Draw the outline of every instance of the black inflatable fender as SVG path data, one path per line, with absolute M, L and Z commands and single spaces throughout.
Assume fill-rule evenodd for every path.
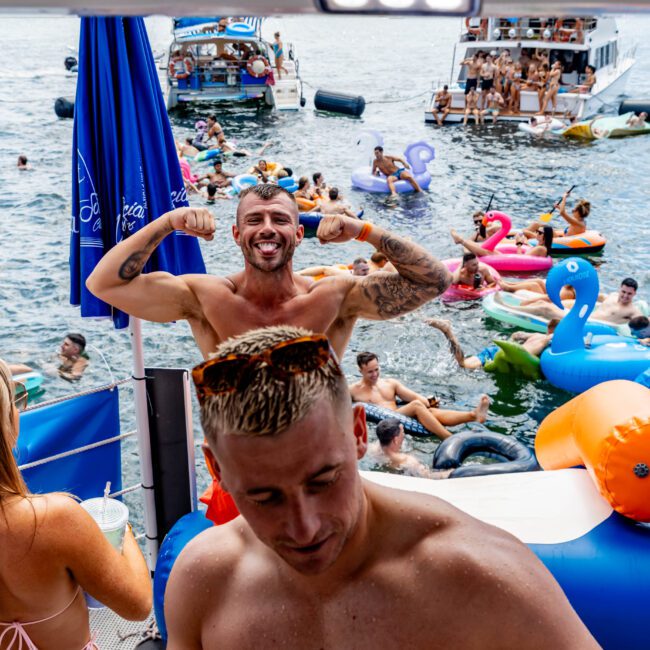
M 450 478 L 532 471 L 538 470 L 539 466 L 533 451 L 514 437 L 488 432 L 477 433 L 465 431 L 453 435 L 442 442 L 437 448 L 433 458 L 433 468 L 438 470 L 453 469 Z M 503 458 L 503 462 L 488 464 L 475 464 L 461 467 L 462 462 L 470 455 L 484 451 L 488 455 Z
M 54 107 L 55 114 L 60 118 L 74 118 L 74 101 L 64 97 L 60 97 L 55 100 Z

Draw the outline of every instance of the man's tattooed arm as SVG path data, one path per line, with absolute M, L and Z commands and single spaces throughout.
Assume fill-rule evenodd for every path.
M 368 241 L 375 244 L 378 250 L 384 253 L 396 269 L 397 273 L 376 273 L 363 278 L 349 294 L 348 307 L 358 309 L 356 316 L 382 320 L 393 318 L 414 310 L 441 294 L 449 287 L 451 275 L 445 266 L 419 245 L 386 231 L 381 230 L 375 226 Z M 377 242 L 372 241 L 377 238 Z
M 155 232 L 150 238 L 143 248 L 128 255 L 118 270 L 118 275 L 120 279 L 129 282 L 139 275 L 154 251 L 159 244 L 171 230 L 165 230 L 163 231 Z

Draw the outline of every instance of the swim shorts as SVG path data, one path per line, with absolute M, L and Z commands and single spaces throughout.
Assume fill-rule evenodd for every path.
M 403 168 L 398 168 L 397 170 L 388 176 L 388 178 L 394 177 L 396 180 L 400 180 L 400 174 L 405 171 L 407 170 Z
M 473 78 L 471 79 L 467 79 L 465 83 L 465 89 L 463 93 L 468 94 L 472 88 L 476 89 L 477 88 L 478 80 L 477 78 Z
M 493 79 L 489 78 L 491 79 L 482 79 L 481 82 L 481 90 L 485 90 L 486 91 L 490 90 L 493 86 Z
M 476 355 L 480 362 L 483 367 L 488 361 L 493 361 L 494 357 L 499 349 L 497 345 L 492 345 L 487 347 L 482 350 Z

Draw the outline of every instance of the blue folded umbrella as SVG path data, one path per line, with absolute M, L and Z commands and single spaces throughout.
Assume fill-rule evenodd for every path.
M 118 328 L 128 326 L 128 316 L 96 298 L 85 288 L 85 281 L 103 255 L 117 243 L 168 211 L 188 204 L 167 112 L 143 19 L 115 17 L 82 17 L 81 22 L 78 74 L 74 121 L 72 181 L 72 228 L 70 244 L 71 304 L 81 306 L 81 317 L 111 317 Z M 177 232 L 165 238 L 143 271 L 164 270 L 176 275 L 186 273 L 206 273 L 197 239 Z

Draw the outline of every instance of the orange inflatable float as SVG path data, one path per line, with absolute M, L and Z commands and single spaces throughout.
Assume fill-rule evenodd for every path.
M 300 212 L 306 212 L 312 210 L 318 206 L 318 202 L 301 197 L 297 196 L 295 198 Z
M 650 389 L 631 381 L 617 380 L 599 384 L 576 397 L 546 417 L 539 428 L 535 442 L 535 450 L 539 464 L 546 470 L 584 465 L 603 496 L 618 513 L 644 523 L 650 520 Z

